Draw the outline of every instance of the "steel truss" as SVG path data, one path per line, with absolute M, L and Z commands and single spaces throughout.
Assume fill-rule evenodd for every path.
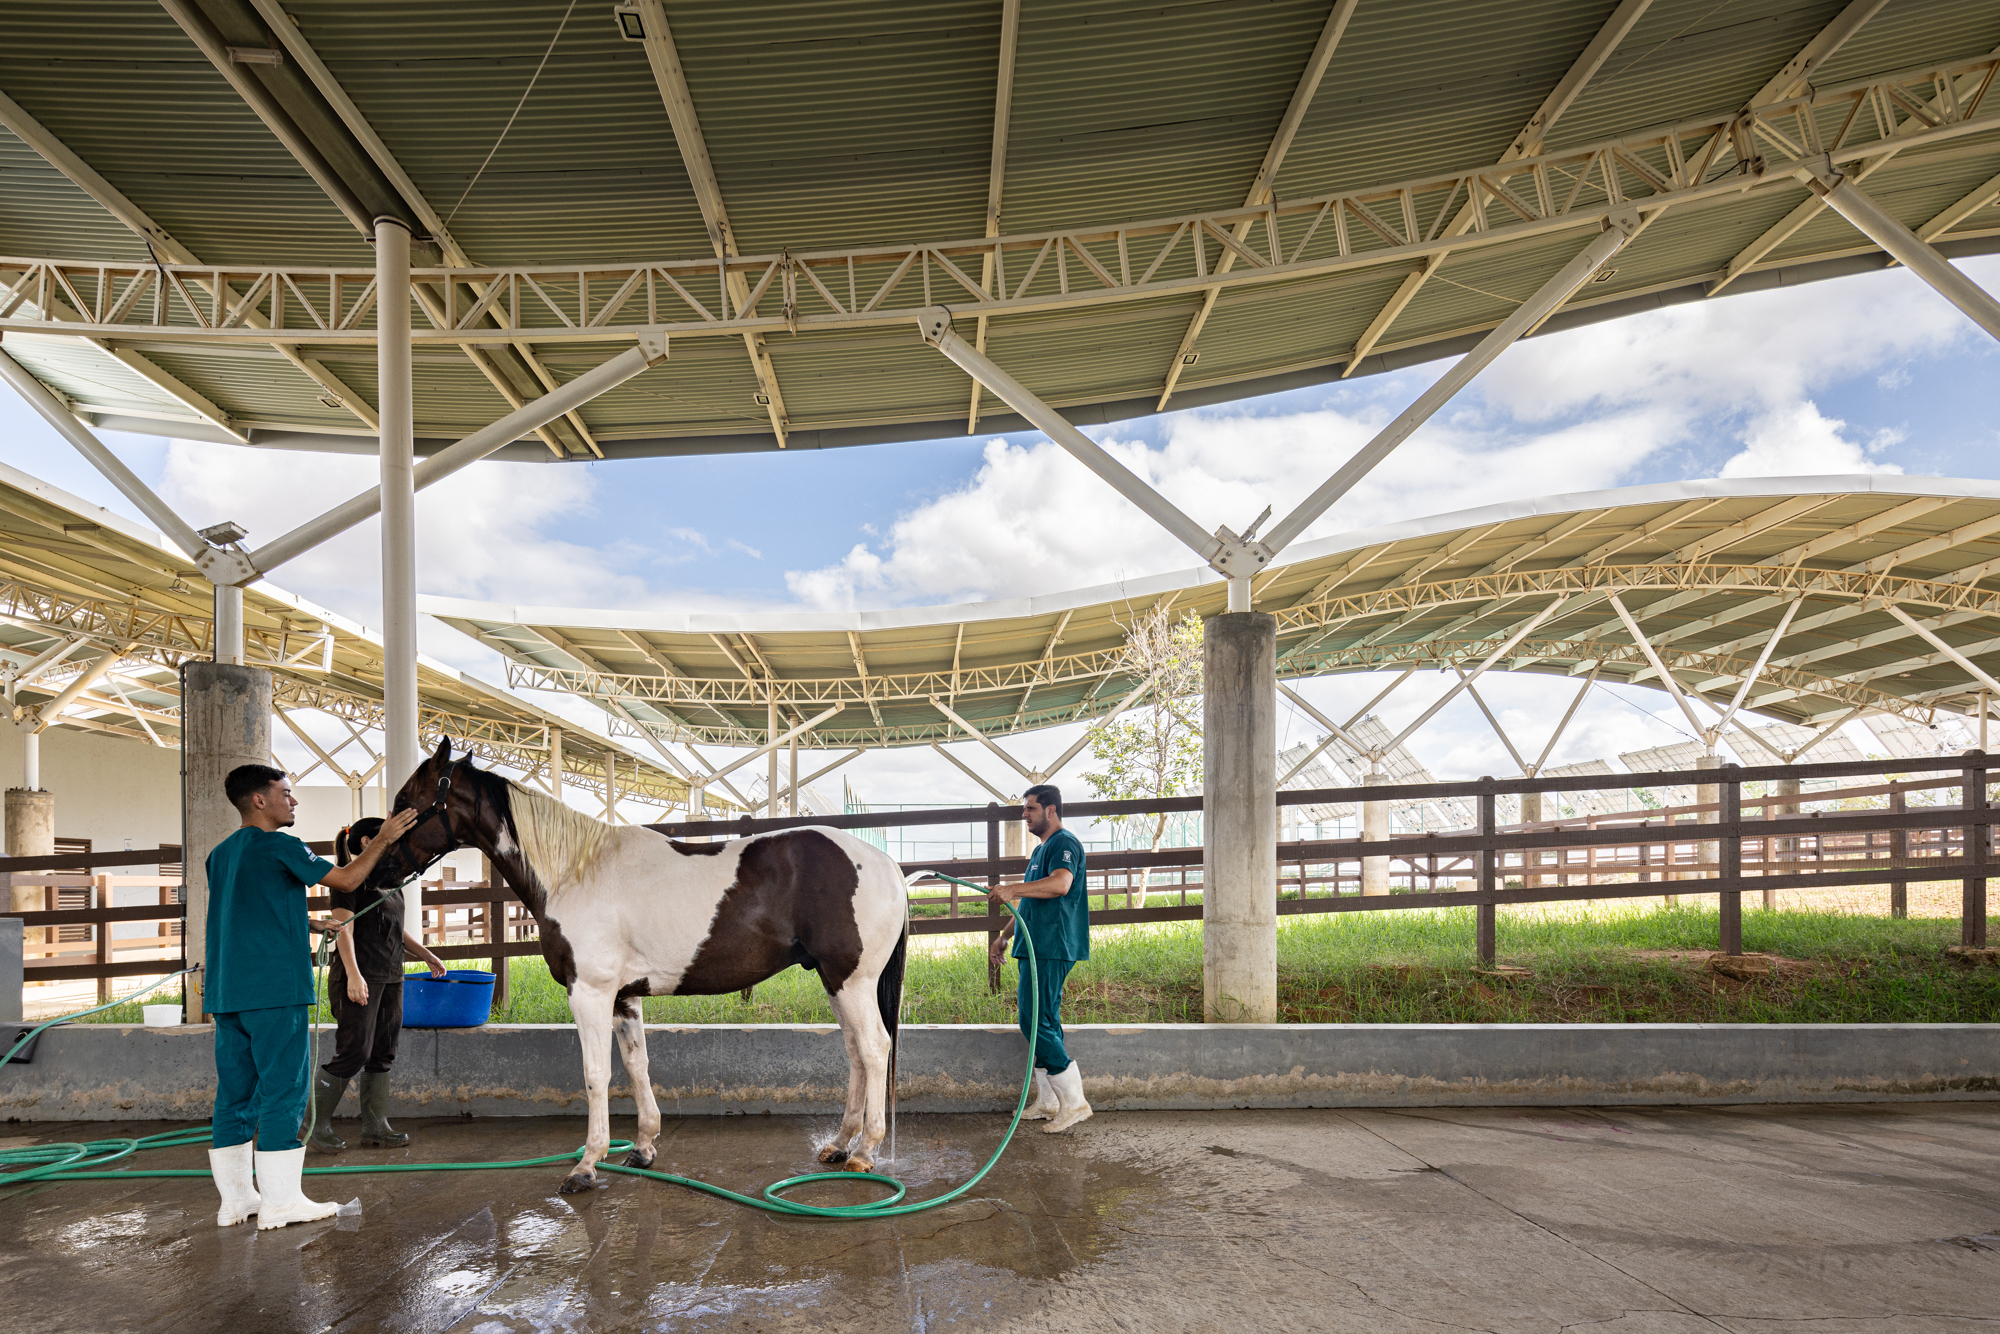
M 52 636 L 90 640 L 105 645 L 124 662 L 143 662 L 178 673 L 183 662 L 211 657 L 214 625 L 212 619 L 126 601 L 66 593 L 18 578 L 0 578 L 0 617 Z M 381 730 L 385 721 L 382 702 L 361 688 L 344 686 L 339 672 L 313 673 L 329 637 L 325 630 L 302 627 L 245 628 L 246 663 L 273 669 L 273 698 L 279 709 L 313 709 L 362 728 Z M 483 717 L 420 703 L 418 728 L 427 747 L 448 736 L 456 747 L 482 761 L 508 766 L 531 776 L 547 767 L 551 748 L 549 725 Z M 619 768 L 616 779 L 620 796 L 659 806 L 685 806 L 687 785 L 641 765 Z M 603 793 L 605 777 L 603 762 L 572 752 L 564 761 L 564 782 Z M 108 709 L 140 721 L 180 729 L 177 715 L 86 695 L 74 707 Z M 59 691 L 94 664 L 76 667 L 66 664 L 44 676 L 47 688 Z M 140 732 L 66 714 L 61 721 L 147 740 Z M 178 693 L 175 684 L 146 682 L 143 688 L 154 693 Z
M 1562 614 L 1603 613 L 1595 595 L 1649 592 L 1702 595 L 1735 592 L 1795 601 L 1806 596 L 1843 603 L 1850 615 L 1879 605 L 1950 614 L 1954 623 L 1990 616 L 2000 630 L 2000 591 L 1980 587 L 1984 566 L 1936 579 L 1872 572 L 1697 561 L 1501 572 L 1326 596 L 1276 612 L 1281 658 L 1288 677 L 1417 666 L 1476 665 L 1495 655 L 1509 668 L 1629 667 L 1642 683 L 1660 685 L 1642 648 L 1621 638 L 1617 621 L 1592 623 L 1581 634 L 1511 637 L 1548 607 L 1546 599 L 1572 600 Z M 813 678 L 692 677 L 544 666 L 510 653 L 507 665 L 509 687 L 563 691 L 601 702 L 643 703 L 662 708 L 763 709 L 774 692 L 781 708 L 822 708 L 834 704 L 880 705 L 985 696 L 1083 682 L 1117 685 L 1077 704 L 1028 711 L 1005 732 L 1104 715 L 1138 679 L 1122 646 L 989 667 Z M 1939 708 L 1936 700 L 1912 700 L 1872 685 L 1876 672 L 1827 673 L 1809 665 L 1867 645 L 1852 640 L 1791 658 L 1763 661 L 1771 639 L 1761 635 L 1713 648 L 1685 648 L 1655 636 L 1655 649 L 1688 693 L 1755 678 L 1742 708 L 1807 696 L 1812 718 L 1858 707 L 1930 722 Z M 1427 636 L 1417 643 L 1395 643 L 1396 627 L 1414 616 L 1442 609 L 1512 604 L 1510 622 L 1484 634 Z M 936 723 L 872 725 L 850 714 L 842 725 L 815 730 L 824 745 L 893 746 L 949 738 Z M 681 733 L 708 744 L 757 745 L 765 739 L 761 729 L 747 724 L 700 726 L 681 715 Z M 1921 637 L 1918 631 L 1897 630 L 1886 639 Z
M 2000 112 L 1980 114 L 2000 66 L 1997 53 L 1926 65 L 1743 110 L 1635 132 L 1576 148 L 1399 183 L 1139 222 L 920 243 L 629 264 L 422 268 L 412 276 L 435 296 L 412 312 L 415 342 L 454 345 L 631 341 L 651 330 L 692 337 L 867 327 L 909 322 L 932 304 L 983 317 L 1074 309 L 1424 261 L 1439 254 L 1520 243 L 1604 222 L 1625 209 L 1649 218 L 1667 208 L 1725 201 L 1749 190 L 1797 187 L 1792 172 L 1810 159 L 1862 165 L 1886 154 L 1919 161 L 1928 147 L 2000 130 Z M 377 294 L 372 270 L 299 266 L 224 266 L 0 257 L 0 329 L 61 336 L 201 343 L 373 344 Z M 1469 211 L 1471 230 L 1456 235 L 1453 223 Z M 759 315 L 759 304 L 774 297 L 781 312 Z

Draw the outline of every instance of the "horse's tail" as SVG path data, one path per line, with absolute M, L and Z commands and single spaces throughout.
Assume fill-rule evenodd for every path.
M 900 936 L 877 981 L 877 997 L 878 1009 L 891 1042 L 891 1049 L 888 1067 L 886 1098 L 893 1105 L 895 1096 L 897 1042 L 909 931 L 907 920 Z

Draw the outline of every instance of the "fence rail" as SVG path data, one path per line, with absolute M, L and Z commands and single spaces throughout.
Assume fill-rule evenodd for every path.
M 1278 844 L 1277 911 L 1282 915 L 1472 906 L 1479 957 L 1495 957 L 1498 906 L 1683 895 L 1720 897 L 1719 949 L 1741 953 L 1742 893 L 1760 890 L 1768 907 L 1779 890 L 1889 885 L 1892 915 L 1905 915 L 1909 883 L 1960 880 L 1963 944 L 1986 944 L 1988 878 L 1992 870 L 1991 757 L 1974 751 L 1959 757 L 1606 775 L 1279 792 L 1279 806 L 1468 797 L 1478 813 L 1479 828 L 1368 838 L 1313 839 Z M 106 999 L 113 978 L 159 974 L 179 965 L 179 932 L 185 913 L 170 878 L 91 874 L 107 867 L 178 864 L 180 847 L 0 860 L 16 896 L 40 888 L 45 908 L 4 913 L 23 920 L 28 981 L 96 978 Z M 1002 857 L 1002 830 L 1020 808 L 989 806 L 793 818 L 689 822 L 647 826 L 675 838 L 730 838 L 811 825 L 855 830 L 973 823 L 986 829 L 986 856 L 902 862 L 904 873 L 939 872 L 994 887 L 1025 873 L 1026 857 Z M 1092 852 L 1086 883 L 1094 923 L 1108 925 L 1200 919 L 1202 847 Z M 539 954 L 538 924 L 508 887 L 445 878 L 422 883 L 425 943 L 446 960 Z M 1498 795 L 1674 787 L 1715 788 L 1715 801 L 1502 826 L 1493 819 Z M 1008 920 L 985 895 L 938 881 L 915 886 L 910 901 L 914 934 L 982 933 L 995 940 Z M 1071 820 L 1202 809 L 1197 798 L 1068 804 Z M 1875 778 L 1821 792 L 1773 792 L 1774 783 Z M 1366 862 L 1400 883 L 1391 894 L 1360 894 Z M 117 889 L 156 887 L 160 903 L 114 904 Z M 113 925 L 158 922 L 153 936 L 117 937 Z M 325 896 L 312 896 L 309 909 L 327 908 Z

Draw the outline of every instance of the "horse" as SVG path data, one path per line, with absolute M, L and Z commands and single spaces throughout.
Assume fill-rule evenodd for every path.
M 640 997 L 738 993 L 794 965 L 818 972 L 839 1021 L 850 1069 L 839 1136 L 820 1150 L 819 1161 L 866 1173 L 884 1133 L 908 940 L 908 893 L 899 867 L 887 853 L 843 831 L 811 825 L 722 842 L 682 843 L 644 826 L 610 826 L 543 794 L 452 756 L 448 737 L 399 789 L 393 809 L 419 811 L 418 821 L 380 862 L 369 883 L 383 890 L 408 881 L 457 848 L 477 847 L 539 922 L 541 951 L 555 980 L 566 989 L 579 1036 L 588 1102 L 585 1154 L 560 1187 L 565 1195 L 592 1189 L 609 1146 L 607 1087 L 614 1035 L 631 1083 L 639 1125 L 626 1165 L 647 1168 L 655 1159 L 661 1119 L 649 1073 Z

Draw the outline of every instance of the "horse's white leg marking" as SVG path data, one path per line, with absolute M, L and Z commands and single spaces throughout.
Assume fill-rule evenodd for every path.
M 609 1141 L 608 1108 L 608 1085 L 612 1035 L 612 1011 L 615 989 L 590 987 L 579 981 L 571 987 L 570 1003 L 580 1042 L 588 1105 L 586 1152 L 570 1179 L 592 1179 L 596 1165 L 607 1153 Z
M 854 1026 L 841 1008 L 841 997 L 837 994 L 829 998 L 838 1018 L 849 1067 L 848 1087 L 841 1126 L 836 1135 L 819 1153 L 819 1160 L 824 1163 L 841 1163 L 847 1160 L 849 1148 L 862 1127 L 864 1070 L 856 1040 Z
M 848 1163 L 851 1170 L 872 1171 L 874 1151 L 886 1134 L 886 1086 L 890 1040 L 876 1001 L 876 977 L 856 973 L 832 999 L 850 1052 L 850 1102 L 847 1120 L 843 1124 L 843 1135 L 860 1110 L 860 1140 L 851 1148 Z M 852 1081 L 858 1076 L 862 1083 L 859 1110 L 856 1106 Z
M 638 1115 L 638 1128 L 630 1161 L 633 1166 L 650 1166 L 661 1127 L 661 1114 L 650 1080 L 643 1022 L 642 1002 L 636 996 L 623 1002 L 614 1027 L 620 1054 L 631 1082 Z

